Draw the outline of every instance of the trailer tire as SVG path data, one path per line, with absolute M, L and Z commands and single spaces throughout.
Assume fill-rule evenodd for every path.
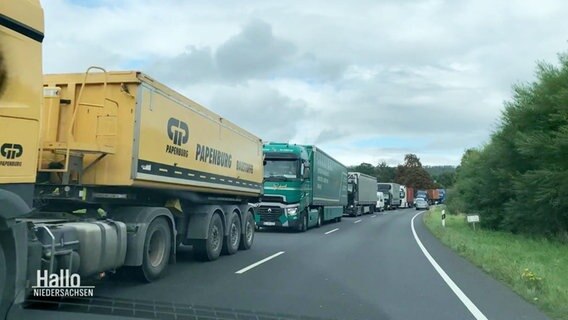
M 255 221 L 251 212 L 247 212 L 245 216 L 244 223 L 243 237 L 242 237 L 239 245 L 239 249 L 242 250 L 247 250 L 251 248 L 254 240 L 254 236 L 256 227 Z
M 241 240 L 242 242 L 241 235 L 242 232 L 241 227 L 241 222 L 238 215 L 235 211 L 232 215 L 228 225 L 228 230 L 227 234 L 224 238 L 222 253 L 228 255 L 233 255 L 238 251 Z
M 208 234 L 207 239 L 202 239 L 195 241 L 194 248 L 197 258 L 204 261 L 211 261 L 216 260 L 219 256 L 221 252 L 223 245 L 223 240 L 224 230 L 222 221 L 220 215 L 216 213 L 212 215 L 209 225 Z
M 172 236 L 171 227 L 165 218 L 162 217 L 158 217 L 150 223 L 145 236 L 142 266 L 138 267 L 138 268 L 143 280 L 147 282 L 151 282 L 159 278 L 163 273 L 168 263 L 171 249 Z
M 340 215 L 339 217 L 337 217 L 335 218 L 335 222 L 341 222 L 342 218 Z
M 13 292 L 13 279 L 10 279 L 10 274 L 8 270 L 7 260 L 4 251 L 4 245 L 0 241 L 0 302 L 0 317 L 4 318 L 12 302 Z

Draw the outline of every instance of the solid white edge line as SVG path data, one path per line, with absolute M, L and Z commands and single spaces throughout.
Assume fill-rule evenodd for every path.
M 419 215 L 425 212 L 425 210 L 414 215 L 411 221 L 411 229 L 415 239 L 418 245 L 425 256 L 434 268 L 454 293 L 461 301 L 473 316 L 478 320 L 487 320 L 487 318 L 453 281 L 440 266 L 430 254 L 422 243 L 417 234 L 415 230 L 414 223 L 415 218 Z
M 325 235 L 335 232 L 339 230 L 339 228 L 334 228 L 336 229 L 333 229 L 324 233 Z
M 360 222 L 363 220 L 361 219 L 354 221 L 355 224 Z
M 270 256 L 252 264 L 246 267 L 235 272 L 237 274 L 241 274 L 245 272 L 258 266 L 259 265 L 264 263 L 280 255 L 285 253 L 285 251 L 281 251 L 279 252 L 274 254 Z

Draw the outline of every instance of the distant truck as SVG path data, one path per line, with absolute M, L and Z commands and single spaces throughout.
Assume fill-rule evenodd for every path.
M 375 207 L 375 211 L 377 211 L 381 212 L 385 210 L 385 201 L 383 192 L 377 192 L 377 202 Z
M 427 190 L 428 200 L 429 204 L 434 204 L 440 201 L 440 195 L 438 189 L 429 189 Z
M 347 168 L 315 146 L 283 143 L 268 143 L 263 146 L 264 160 L 264 193 L 262 197 L 256 222 L 258 227 L 278 227 L 293 228 L 304 233 L 310 227 L 319 227 L 326 221 L 340 221 L 348 202 L 347 189 Z
M 379 182 L 377 185 L 377 191 L 383 192 L 385 199 L 385 205 L 386 209 L 390 210 L 391 209 L 395 209 L 399 207 L 401 203 L 400 194 L 400 185 L 395 183 L 383 183 Z
M 415 191 L 413 187 L 408 187 L 407 185 L 406 190 L 407 190 L 406 193 L 407 198 L 406 200 L 410 208 L 414 206 L 415 196 Z
M 428 194 L 427 190 L 417 190 L 416 193 L 416 199 L 423 199 L 427 201 L 427 202 L 429 201 Z
M 409 208 L 412 206 L 412 202 L 409 201 L 408 190 L 406 186 L 402 185 L 400 187 L 400 204 L 399 208 Z
M 445 202 L 446 194 L 446 190 L 444 189 L 438 189 L 439 195 L 439 203 L 443 203 Z
M 376 189 L 377 179 L 374 177 L 358 172 L 348 172 L 348 203 L 345 214 L 352 216 L 358 216 L 360 215 L 374 212 L 376 207 L 378 198 Z
M 406 187 L 402 185 L 400 187 L 400 193 L 399 191 L 400 197 L 400 203 L 399 208 L 407 208 L 408 204 L 406 198 Z

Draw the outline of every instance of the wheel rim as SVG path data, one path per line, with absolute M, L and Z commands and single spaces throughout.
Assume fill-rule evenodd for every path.
M 246 239 L 249 244 L 252 240 L 254 229 L 253 224 L 249 221 L 247 221 L 246 230 Z
M 161 230 L 157 230 L 151 235 L 148 247 L 148 253 L 147 251 L 149 261 L 152 267 L 156 267 L 160 265 L 164 259 L 165 253 L 165 235 Z
M 239 235 L 239 231 L 235 222 L 231 226 L 230 234 L 231 244 L 234 248 L 235 247 L 238 245 Z
M 220 242 L 220 236 L 219 229 L 215 224 L 212 229 L 211 238 L 211 242 L 212 246 L 215 251 L 219 248 Z

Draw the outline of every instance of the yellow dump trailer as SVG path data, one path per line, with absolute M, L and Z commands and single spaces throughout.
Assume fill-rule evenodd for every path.
M 80 182 L 87 185 L 120 186 L 183 190 L 221 194 L 256 196 L 260 194 L 263 176 L 262 171 L 262 143 L 260 139 L 191 100 L 166 87 L 143 73 L 135 72 L 98 72 L 100 73 L 48 75 L 44 77 L 45 99 L 43 110 L 40 172 L 70 172 L 68 183 Z

